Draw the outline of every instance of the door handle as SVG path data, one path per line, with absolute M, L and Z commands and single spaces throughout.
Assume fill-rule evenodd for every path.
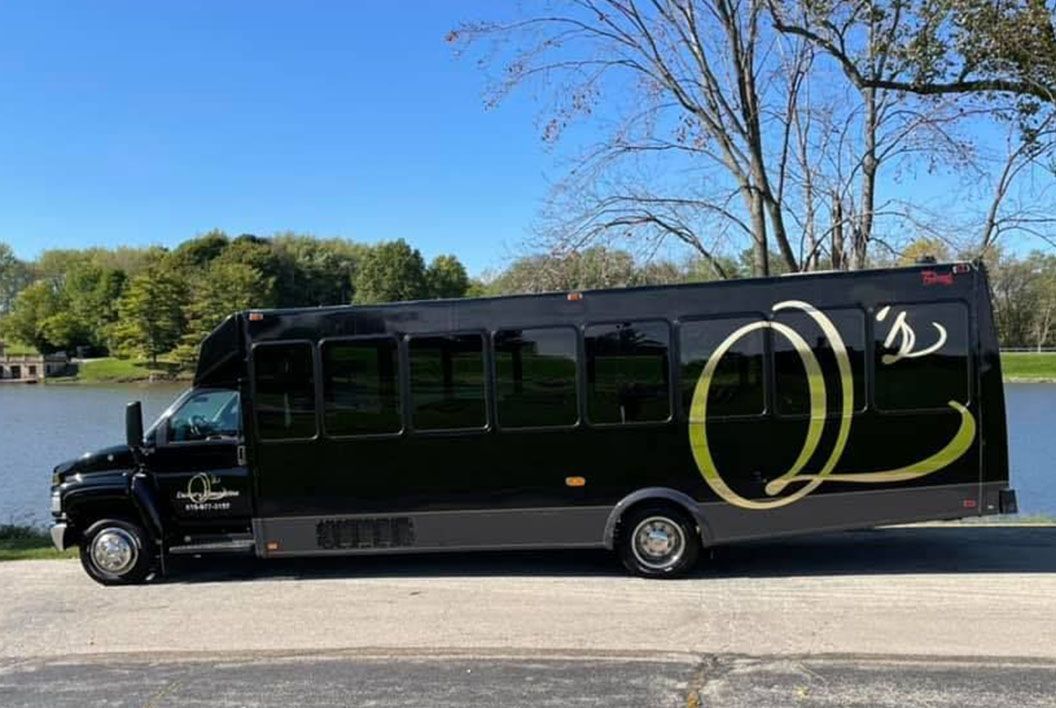
M 240 466 L 246 466 L 247 462 L 246 455 L 246 449 L 244 445 L 238 445 L 236 449 L 237 465 Z

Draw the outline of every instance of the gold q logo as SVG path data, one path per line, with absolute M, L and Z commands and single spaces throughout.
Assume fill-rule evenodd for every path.
M 773 305 L 773 311 L 798 310 L 809 316 L 820 328 L 835 355 L 839 375 L 840 403 L 839 426 L 833 448 L 821 468 L 814 474 L 801 474 L 804 468 L 814 456 L 823 432 L 828 412 L 826 383 L 817 357 L 802 336 L 786 324 L 774 321 L 751 322 L 733 331 L 711 354 L 694 389 L 689 416 L 689 436 L 692 452 L 699 470 L 712 490 L 726 502 L 745 509 L 762 510 L 783 507 L 804 498 L 827 480 L 856 483 L 890 483 L 910 480 L 925 476 L 946 467 L 964 454 L 971 446 L 976 430 L 975 419 L 963 404 L 952 400 L 947 403 L 961 416 L 959 429 L 945 446 L 927 458 L 897 469 L 868 472 L 834 473 L 850 436 L 854 404 L 853 375 L 846 346 L 832 321 L 809 303 L 798 301 L 785 301 Z M 766 484 L 764 490 L 769 499 L 760 500 L 743 497 L 728 485 L 717 468 L 710 449 L 707 429 L 708 399 L 713 375 L 723 357 L 734 344 L 752 331 L 770 329 L 788 340 L 799 356 L 807 375 L 809 396 L 809 421 L 803 446 L 789 469 Z M 912 333 L 903 313 L 895 321 L 903 341 L 902 354 L 888 364 L 902 358 L 913 345 Z M 798 483 L 803 485 L 787 496 L 778 496 L 789 486 Z M 941 347 L 941 343 L 922 354 L 931 353 Z M 944 343 L 946 332 L 937 325 Z M 889 308 L 885 306 L 879 320 L 886 316 Z M 891 335 L 886 346 L 894 340 Z

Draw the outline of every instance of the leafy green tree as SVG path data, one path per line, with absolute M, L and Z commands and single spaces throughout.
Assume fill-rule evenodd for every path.
M 272 241 L 249 234 L 244 234 L 234 238 L 218 259 L 230 263 L 241 263 L 255 269 L 263 278 L 277 286 L 287 274 L 288 263 L 279 252 Z M 268 303 L 279 306 L 293 306 L 295 303 L 285 301 L 278 297 L 277 289 L 270 297 L 275 297 Z
M 686 271 L 673 262 L 665 260 L 653 260 L 639 267 L 636 272 L 633 281 L 633 285 L 665 285 L 685 282 L 687 277 Z
M 93 337 L 93 331 L 87 322 L 65 307 L 42 321 L 40 329 L 46 344 L 46 350 L 60 350 L 71 351 L 80 344 L 90 341 Z
M 60 292 L 65 285 L 67 276 L 76 268 L 85 266 L 91 263 L 93 259 L 92 253 L 87 250 L 65 249 L 50 249 L 42 252 L 34 265 L 37 278 L 48 281 L 56 293 Z
M 598 246 L 593 247 L 562 257 L 543 255 L 531 255 L 516 260 L 490 284 L 489 289 L 493 294 L 530 293 L 624 287 L 643 283 L 643 272 L 635 262 L 633 256 L 626 251 Z M 658 271 L 646 277 L 659 277 Z
M 692 260 L 686 267 L 685 282 L 706 282 L 743 277 L 747 277 L 751 271 L 745 271 L 743 264 L 736 259 L 729 256 L 715 255 L 712 260 L 702 258 Z
M 103 267 L 94 262 L 75 264 L 66 276 L 64 285 L 59 295 L 64 317 L 75 321 L 76 327 L 70 323 L 60 326 L 53 323 L 49 337 L 55 347 L 70 349 L 83 344 L 96 348 L 106 347 L 109 329 L 118 318 L 117 303 L 125 287 L 127 276 L 123 271 Z M 66 338 L 60 342 L 57 338 L 60 332 L 65 333 Z
M 1056 255 L 1034 251 L 1025 259 L 1031 266 L 1035 274 L 1033 285 L 1035 307 L 1030 330 L 1034 345 L 1039 351 L 1044 347 L 1056 344 Z
M 990 282 L 992 290 L 995 321 L 998 331 L 999 343 L 1004 347 L 1024 347 L 1030 344 L 1032 323 L 1037 305 L 1037 294 L 1034 287 L 1035 274 L 1032 267 L 1026 262 L 1009 258 L 1001 254 L 997 254 L 990 264 Z
M 365 254 L 356 275 L 354 302 L 359 303 L 373 303 L 422 299 L 428 297 L 429 293 L 424 260 L 419 251 L 401 240 L 378 244 Z
M 172 254 L 173 260 L 183 268 L 202 268 L 207 266 L 214 260 L 222 255 L 229 245 L 230 241 L 225 233 L 219 230 L 213 230 L 183 242 L 175 248 Z
M 190 368 L 196 360 L 201 342 L 223 319 L 232 313 L 249 309 L 270 306 L 274 288 L 274 282 L 249 265 L 216 259 L 202 275 L 191 301 L 185 310 L 187 324 L 186 332 L 173 352 L 173 357 L 183 368 Z
M 178 274 L 160 265 L 151 268 L 132 279 L 118 303 L 119 319 L 110 332 L 114 351 L 123 356 L 139 355 L 148 358 L 152 365 L 156 366 L 158 357 L 172 349 L 180 339 L 184 327 L 183 302 L 186 295 L 185 284 Z
M 490 293 L 487 283 L 478 278 L 475 278 L 470 281 L 465 294 L 465 297 L 475 298 L 488 296 Z
M 0 242 L 0 315 L 9 312 L 13 306 L 19 292 L 32 281 L 32 275 L 28 266 L 17 258 L 8 244 Z
M 457 298 L 465 296 L 469 287 L 469 279 L 464 267 L 454 255 L 440 255 L 433 259 L 426 272 L 426 278 L 429 296 L 435 298 Z
M 32 344 L 42 351 L 71 350 L 80 345 L 105 346 L 107 330 L 117 317 L 116 302 L 121 293 L 125 280 L 124 272 L 99 267 L 91 254 L 73 251 L 51 251 L 46 253 L 38 266 L 43 277 L 32 287 L 26 289 L 20 305 L 18 300 L 9 327 L 14 337 Z
M 939 262 L 945 262 L 951 259 L 950 249 L 944 242 L 936 238 L 928 237 L 921 237 L 908 244 L 902 251 L 897 261 L 898 265 L 906 266 L 915 264 L 923 258 L 932 257 Z
M 121 271 L 130 277 L 140 274 L 159 261 L 165 258 L 167 254 L 166 249 L 158 246 L 142 247 L 118 246 L 114 248 L 94 248 L 87 251 L 90 255 L 93 263 L 107 270 Z
M 60 311 L 60 301 L 51 282 L 40 280 L 24 288 L 17 297 L 13 308 L 4 321 L 5 335 L 22 343 L 32 345 L 41 351 L 48 352 L 53 350 L 44 327 L 45 322 Z
M 353 287 L 358 265 L 370 247 L 340 239 L 321 239 L 287 232 L 276 236 L 271 242 L 284 263 L 276 287 L 279 300 L 283 306 L 325 306 L 351 303 L 353 296 Z

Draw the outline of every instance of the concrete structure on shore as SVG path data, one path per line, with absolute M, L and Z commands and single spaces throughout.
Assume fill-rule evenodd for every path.
M 6 353 L 4 343 L 0 341 L 0 382 L 24 382 L 28 383 L 41 382 L 50 377 L 70 375 L 75 370 L 67 355 L 63 352 L 44 355 L 38 354 L 11 355 Z

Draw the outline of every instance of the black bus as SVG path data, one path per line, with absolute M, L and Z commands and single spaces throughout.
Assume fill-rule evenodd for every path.
M 615 550 L 630 572 L 663 578 L 686 573 L 705 546 L 787 534 L 1015 512 L 1015 496 L 1009 485 L 1003 389 L 986 273 L 979 264 L 954 264 L 680 285 L 473 299 L 244 312 L 229 317 L 203 342 L 193 385 L 144 434 L 138 404 L 129 404 L 125 443 L 58 466 L 53 475 L 54 542 L 60 548 L 78 545 L 85 570 L 105 584 L 133 583 L 163 572 L 172 555 L 238 552 L 274 557 L 486 549 L 606 547 Z

